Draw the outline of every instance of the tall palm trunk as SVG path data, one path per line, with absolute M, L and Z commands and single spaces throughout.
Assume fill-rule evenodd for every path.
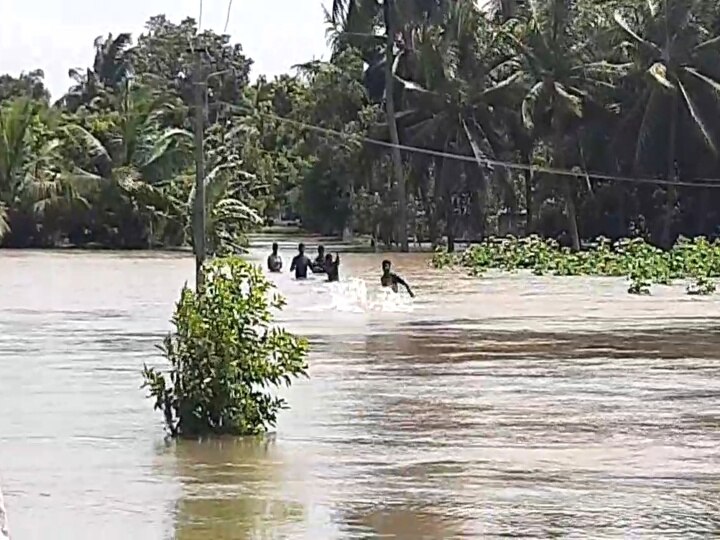
M 530 234 L 534 232 L 534 201 L 533 197 L 534 177 L 534 173 L 530 168 L 524 170 L 524 183 L 526 212 L 526 219 L 525 234 Z M 522 151 L 523 163 L 529 166 L 531 163 L 531 149 L 526 149 Z
M 677 98 L 672 98 L 672 104 L 669 133 L 668 134 L 668 145 L 666 175 L 666 180 L 671 181 L 675 180 L 676 172 L 675 161 L 676 163 L 677 147 L 676 140 L 677 130 L 678 102 Z M 667 249 L 672 248 L 672 223 L 675 205 L 677 201 L 677 187 L 668 184 L 660 241 L 661 246 Z
M 580 247 L 580 241 L 578 228 L 576 207 L 574 197 L 574 190 L 573 179 L 569 177 L 559 177 L 563 188 L 569 232 L 571 239 L 573 251 L 579 251 Z M 554 153 L 553 160 L 555 168 L 564 169 L 564 157 L 562 145 L 562 129 L 557 125 L 555 128 L 553 149 Z
M 526 207 L 526 222 L 525 233 L 530 234 L 534 232 L 534 223 L 533 200 L 533 187 L 534 179 L 532 170 L 528 169 L 524 171 L 524 180 Z
M 438 168 L 437 163 L 441 160 L 438 158 L 434 158 L 435 164 L 434 170 L 423 175 L 419 190 L 420 194 L 420 198 L 425 215 L 427 219 L 428 232 L 428 236 L 427 240 L 430 242 L 433 249 L 437 248 L 438 240 L 438 225 L 433 202 L 436 200 L 431 193 L 431 189 L 438 184 L 437 177 Z
M 489 183 L 485 175 L 484 171 L 475 169 L 466 172 L 466 179 L 470 180 L 466 188 L 472 195 L 471 201 L 472 223 L 471 235 L 476 237 L 481 240 L 485 237 L 487 230 L 489 192 L 488 194 Z M 498 172 L 503 175 L 503 170 Z
M 454 212 L 453 197 L 451 190 L 447 189 L 443 198 L 445 212 L 446 224 L 447 251 L 452 254 L 455 250 L 456 217 Z
M 398 210 L 398 218 L 397 225 L 400 247 L 403 252 L 409 252 L 408 240 L 406 186 L 399 146 L 399 137 L 395 115 L 393 84 L 394 45 L 395 33 L 393 17 L 393 0 L 384 0 L 383 9 L 386 37 L 385 54 L 386 58 L 385 67 L 385 94 L 386 112 L 390 133 L 390 138 L 393 145 L 391 152 L 396 182 Z
M 572 248 L 575 252 L 580 250 L 580 242 L 577 218 L 577 214 L 574 196 L 574 185 L 572 184 L 573 180 L 570 178 L 565 178 L 563 184 L 565 188 L 566 209 L 568 216 L 568 223 L 572 244 Z
M 451 253 L 455 251 L 456 216 L 454 212 L 453 195 L 455 192 L 455 179 L 459 175 L 458 164 L 453 162 L 449 159 L 443 157 L 443 164 L 441 174 L 441 184 L 436 192 L 441 209 L 443 215 L 445 219 L 445 235 L 447 239 L 447 251 Z M 456 149 L 452 147 L 446 147 L 446 151 L 451 153 Z
M 437 247 L 440 239 L 440 220 L 442 213 L 442 193 L 444 177 L 445 158 L 435 157 L 435 162 L 432 199 L 430 204 L 431 210 L 429 213 L 429 224 L 431 240 L 433 244 L 433 248 Z

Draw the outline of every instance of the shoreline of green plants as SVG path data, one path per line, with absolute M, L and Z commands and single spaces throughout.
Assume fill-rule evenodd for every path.
M 561 246 L 554 240 L 533 235 L 523 238 L 509 236 L 502 238 L 491 237 L 458 253 L 449 253 L 445 250 L 436 251 L 431 262 L 432 266 L 439 269 L 457 267 L 468 269 L 471 275 L 479 276 L 491 269 L 506 271 L 530 270 L 537 275 L 626 277 L 630 282 L 628 292 L 632 294 L 649 294 L 651 286 L 656 284 L 667 285 L 680 280 L 689 280 L 685 291 L 692 295 L 709 295 L 716 290 L 715 278 L 720 278 L 720 241 L 708 241 L 704 236 L 691 239 L 680 238 L 670 250 L 663 250 L 639 238 L 630 239 L 624 238 L 613 242 L 606 238 L 599 238 L 587 249 L 576 251 Z

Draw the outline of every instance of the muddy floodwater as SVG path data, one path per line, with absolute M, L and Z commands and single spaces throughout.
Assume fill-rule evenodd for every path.
M 416 301 L 379 291 L 380 255 L 342 254 L 341 284 L 314 279 L 299 283 L 286 274 L 273 278 L 289 303 L 280 320 L 311 340 L 310 377 L 284 392 L 291 408 L 281 414 L 276 435 L 262 441 L 164 442 L 162 420 L 140 388 L 142 363 L 161 364 L 156 346 L 170 327 L 169 318 L 183 282 L 193 279 L 193 260 L 184 255 L 0 251 L 0 476 L 13 540 L 387 539 L 520 538 L 703 538 L 720 536 L 720 294 L 708 298 L 686 297 L 682 286 L 655 288 L 651 297 L 629 296 L 624 280 L 540 277 L 500 274 L 474 279 L 428 270 L 426 255 L 393 255 L 396 270 L 417 290 Z M 288 243 L 280 246 L 287 268 L 293 252 Z M 264 246 L 252 256 L 259 261 L 267 254 Z

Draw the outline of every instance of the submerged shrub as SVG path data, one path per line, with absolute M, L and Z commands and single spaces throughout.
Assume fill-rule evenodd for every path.
M 273 395 L 273 390 L 283 384 L 290 385 L 293 378 L 306 375 L 307 341 L 272 325 L 274 311 L 283 307 L 285 300 L 272 292 L 273 285 L 265 278 L 259 268 L 234 257 L 215 260 L 206 265 L 205 286 L 200 293 L 184 287 L 172 321 L 176 329 L 166 337 L 161 348 L 170 365 L 166 374 L 155 368 L 144 367 L 144 386 L 155 401 L 155 408 L 163 411 L 167 428 L 172 436 L 191 437 L 214 434 L 248 435 L 261 433 L 275 425 L 278 411 L 286 406 L 284 400 Z

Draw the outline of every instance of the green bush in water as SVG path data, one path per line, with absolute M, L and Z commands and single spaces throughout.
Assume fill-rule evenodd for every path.
M 533 236 L 519 239 L 509 236 L 504 238 L 489 238 L 461 253 L 455 254 L 439 251 L 435 253 L 432 263 L 437 269 L 457 266 L 469 269 L 471 275 L 480 275 L 488 269 L 498 269 L 506 271 L 529 270 L 538 275 L 549 274 L 563 276 L 626 276 L 630 282 L 628 292 L 635 294 L 649 294 L 651 284 L 669 284 L 678 279 L 692 280 L 687 288 L 688 294 L 711 294 L 715 289 L 713 278 L 720 277 L 720 245 L 717 241 L 712 243 L 702 236 L 691 240 L 680 238 L 672 250 L 664 251 L 640 239 L 622 239 L 613 243 L 605 238 L 599 238 L 587 249 L 577 252 L 562 247 L 555 241 Z
M 199 294 L 185 286 L 172 319 L 176 330 L 166 337 L 162 349 L 170 365 L 167 374 L 155 368 L 144 367 L 144 386 L 155 401 L 155 408 L 163 411 L 167 428 L 172 436 L 195 437 L 206 435 L 250 435 L 262 433 L 275 424 L 278 411 L 286 406 L 284 400 L 273 396 L 272 391 L 283 384 L 290 385 L 293 378 L 306 375 L 307 342 L 281 329 L 272 326 L 273 311 L 284 307 L 284 299 L 272 292 L 273 285 L 265 278 L 259 268 L 234 257 L 216 259 L 206 266 L 205 288 Z

